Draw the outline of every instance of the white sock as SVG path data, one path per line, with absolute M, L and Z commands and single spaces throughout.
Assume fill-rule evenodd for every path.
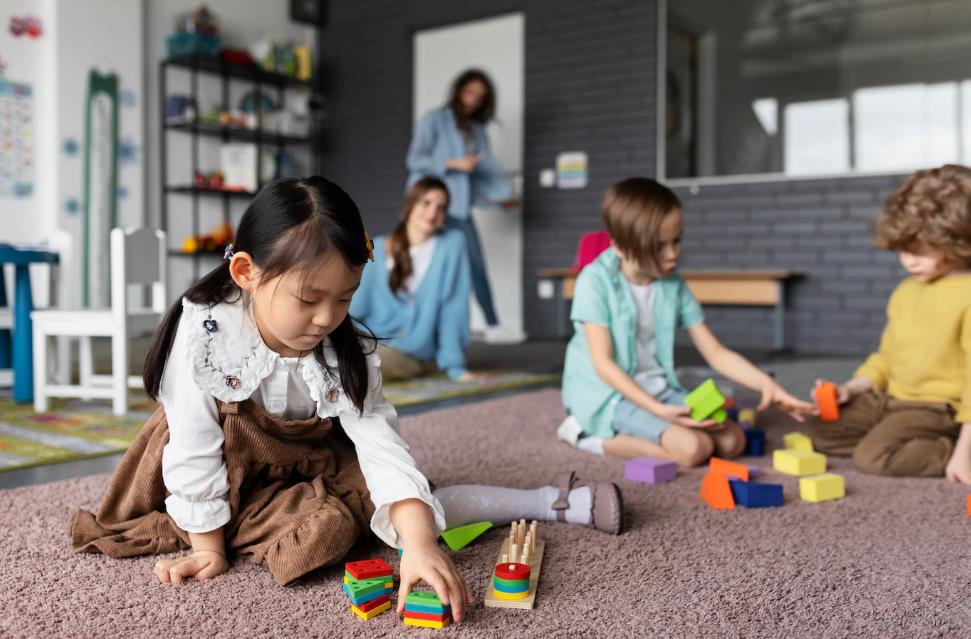
M 559 493 L 558 487 L 550 486 L 529 490 L 480 485 L 455 485 L 437 489 L 433 494 L 442 503 L 448 528 L 483 521 L 490 521 L 496 527 L 521 519 L 547 521 L 556 521 L 556 511 L 551 508 Z M 572 489 L 568 496 L 569 505 L 565 514 L 567 523 L 588 524 L 591 518 L 591 492 L 588 486 Z
M 584 451 L 601 455 L 604 455 L 604 442 L 603 438 L 588 435 L 579 439 L 577 443 L 577 448 Z

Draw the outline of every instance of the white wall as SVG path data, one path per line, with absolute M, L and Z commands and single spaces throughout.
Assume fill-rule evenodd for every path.
M 174 32 L 176 16 L 194 11 L 200 4 L 199 0 L 146 0 L 145 70 L 146 90 L 145 110 L 147 139 L 147 176 L 146 191 L 148 218 L 153 225 L 159 225 L 161 207 L 160 156 L 159 128 L 160 124 L 159 62 L 166 57 L 166 37 Z M 265 33 L 272 40 L 283 41 L 288 40 L 315 48 L 314 28 L 289 20 L 289 3 L 278 0 L 265 1 L 249 0 L 210 0 L 206 3 L 217 18 L 223 45 L 246 50 Z M 189 222 L 191 199 L 185 196 L 168 196 L 169 246 L 176 248 L 192 230 Z M 187 181 L 190 147 L 187 134 L 168 133 L 168 168 L 170 185 Z M 170 295 L 173 299 L 193 282 L 192 258 L 173 256 L 169 260 Z M 206 232 L 221 220 L 222 204 L 220 198 L 201 198 L 201 232 Z M 217 168 L 219 143 L 213 139 L 202 139 L 200 145 L 200 163 L 205 168 Z M 188 72 L 173 72 L 169 76 L 169 92 L 189 92 Z M 208 81 L 199 84 L 203 96 L 214 101 L 219 94 L 219 80 L 212 76 L 200 76 Z M 234 227 L 246 205 L 246 200 L 233 199 L 231 206 Z M 203 273 L 216 264 L 212 257 L 201 257 Z M 239 96 L 242 85 L 235 81 L 231 87 L 231 101 Z M 305 152 L 297 158 L 305 166 L 310 162 Z
M 416 121 L 426 112 L 445 103 L 452 83 L 457 75 L 467 68 L 476 67 L 485 71 L 494 82 L 497 98 L 496 120 L 488 129 L 494 154 L 506 171 L 519 181 L 522 173 L 524 108 L 524 14 L 517 13 L 488 19 L 473 21 L 417 32 L 414 41 L 414 117 Z M 523 318 L 523 240 L 521 207 L 510 210 L 473 210 L 473 217 L 480 235 L 501 328 L 498 339 L 516 341 L 525 338 Z M 472 329 L 483 331 L 485 324 L 477 304 L 472 304 Z

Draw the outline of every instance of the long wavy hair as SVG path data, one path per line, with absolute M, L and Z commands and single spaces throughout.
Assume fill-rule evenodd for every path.
M 393 264 L 389 276 L 389 286 L 395 294 L 403 287 L 405 282 L 413 272 L 413 266 L 409 252 L 410 244 L 407 233 L 407 224 L 412 212 L 415 207 L 428 192 L 436 190 L 443 192 L 446 197 L 446 210 L 449 202 L 449 192 L 444 182 L 438 178 L 431 176 L 425 176 L 417 181 L 406 193 L 399 222 L 388 237 L 386 252 L 392 258 Z

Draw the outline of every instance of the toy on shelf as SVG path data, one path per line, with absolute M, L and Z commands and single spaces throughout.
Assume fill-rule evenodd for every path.
M 727 413 L 725 409 L 725 397 L 712 379 L 708 379 L 688 394 L 685 400 L 685 404 L 692 409 L 691 418 L 697 421 L 711 419 L 717 422 L 724 422 L 727 418 Z
M 214 227 L 213 232 L 207 235 L 190 236 L 185 239 L 182 244 L 180 250 L 185 253 L 210 252 L 214 252 L 221 251 L 225 246 L 233 241 L 234 234 L 231 226 L 227 223 L 221 222 Z
M 819 410 L 819 417 L 824 421 L 833 422 L 838 420 L 840 415 L 839 406 L 837 398 L 838 394 L 836 385 L 830 382 L 826 382 L 819 385 L 814 391 L 814 398 Z
M 844 478 L 839 475 L 831 473 L 828 473 L 819 475 L 800 478 L 800 496 L 804 501 L 813 502 L 819 502 L 839 499 L 845 496 L 845 487 Z
M 651 484 L 666 482 L 675 479 L 677 472 L 677 464 L 669 460 L 651 457 L 645 457 L 625 461 L 625 477 L 631 480 Z
M 785 434 L 783 440 L 785 449 L 799 450 L 813 452 L 814 450 L 811 439 L 803 433 L 795 432 Z
M 445 530 L 440 534 L 442 538 L 452 551 L 457 551 L 462 549 L 492 527 L 492 522 L 478 522 L 452 528 Z
M 351 609 L 354 614 L 366 621 L 390 609 L 390 596 L 393 591 L 393 568 L 381 559 L 373 559 L 361 561 L 345 563 L 345 573 L 343 579 L 342 589 L 351 601 Z
M 539 538 L 538 529 L 538 521 L 533 521 L 528 527 L 524 518 L 518 522 L 512 522 L 509 536 L 504 540 L 495 564 L 489 587 L 484 600 L 485 605 L 489 607 L 533 609 L 546 542 Z
M 765 442 L 766 436 L 765 431 L 759 429 L 752 428 L 745 430 L 746 447 L 745 452 L 745 456 L 762 456 L 765 452 Z
M 825 455 L 815 452 L 799 450 L 782 449 L 773 451 L 773 467 L 780 472 L 797 476 L 822 474 L 826 472 L 827 459 Z
M 437 629 L 443 629 L 451 620 L 450 606 L 443 604 L 434 592 L 415 591 L 408 594 L 406 598 L 404 621 L 405 625 Z

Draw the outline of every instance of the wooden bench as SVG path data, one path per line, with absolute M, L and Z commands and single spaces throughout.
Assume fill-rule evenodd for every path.
M 802 276 L 802 274 L 783 270 L 697 271 L 688 270 L 680 272 L 692 292 L 701 304 L 737 306 L 773 307 L 773 348 L 777 351 L 785 350 L 785 305 L 788 284 Z M 558 297 L 561 301 L 560 308 L 560 322 L 561 334 L 569 335 L 569 303 L 573 298 L 577 275 L 573 268 L 539 268 L 537 274 L 540 279 L 551 280 L 558 283 Z

